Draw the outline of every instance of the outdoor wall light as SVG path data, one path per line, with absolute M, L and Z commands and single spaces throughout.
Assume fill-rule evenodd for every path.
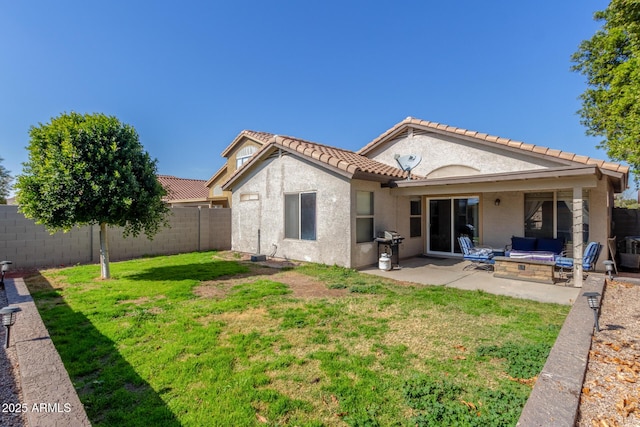
M 614 264 L 614 262 L 610 260 L 605 260 L 607 261 L 603 261 L 607 273 L 610 280 L 614 279 L 613 278 Z
M 10 327 L 14 325 L 16 318 L 16 313 L 22 310 L 18 307 L 8 306 L 0 309 L 0 317 L 4 326 L 5 326 L 6 330 L 5 344 L 5 348 L 9 348 L 10 332 Z
M 598 308 L 599 310 L 598 298 L 601 294 L 597 292 L 584 292 L 583 296 L 587 297 L 587 301 L 589 306 L 594 312 L 595 326 L 597 332 L 600 332 L 598 317 Z
M 499 206 L 501 202 L 502 201 L 498 198 L 496 198 L 494 202 L 495 206 Z

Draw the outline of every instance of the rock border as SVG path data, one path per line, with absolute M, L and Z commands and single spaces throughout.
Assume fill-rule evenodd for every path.
M 33 300 L 22 278 L 5 279 L 5 289 L 8 303 L 21 309 L 12 328 L 10 345 L 15 347 L 20 369 L 20 382 L 23 399 L 21 403 L 29 426 L 91 426 L 89 419 L 58 353 L 41 318 Z
M 577 419 L 583 382 L 586 371 L 594 327 L 594 317 L 593 310 L 589 308 L 586 298 L 581 295 L 585 292 L 599 292 L 602 296 L 605 283 L 605 276 L 591 273 L 585 281 L 581 293 L 574 303 L 566 319 L 555 343 L 521 414 L 517 426 L 522 427 L 547 426 L 562 426 L 573 427 Z

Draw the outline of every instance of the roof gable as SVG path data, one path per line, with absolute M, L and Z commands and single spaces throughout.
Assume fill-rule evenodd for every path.
M 234 139 L 223 151 L 221 155 L 224 157 L 228 157 L 233 150 L 246 139 L 248 139 L 254 142 L 259 146 L 266 144 L 274 135 L 270 133 L 248 130 L 242 130 Z
M 324 168 L 338 173 L 349 178 L 372 179 L 370 180 L 384 181 L 407 178 L 407 173 L 401 169 L 384 164 L 351 151 L 287 136 L 274 136 L 246 165 L 232 174 L 222 188 L 227 189 L 244 173 L 279 149 L 302 157 Z
M 609 162 L 555 149 L 529 144 L 519 141 L 455 127 L 433 122 L 408 117 L 373 140 L 364 147 L 356 152 L 361 155 L 369 156 L 386 145 L 392 143 L 395 139 L 405 136 L 408 131 L 414 129 L 430 131 L 434 133 L 456 137 L 475 143 L 512 150 L 568 165 L 574 164 L 591 165 L 614 172 L 628 174 L 629 167 L 615 163 Z

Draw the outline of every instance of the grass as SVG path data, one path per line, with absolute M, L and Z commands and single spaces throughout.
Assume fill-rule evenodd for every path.
M 325 425 L 375 426 L 380 425 L 514 425 L 531 389 L 531 379 L 540 371 L 570 307 L 566 307 L 442 287 L 409 286 L 342 268 L 308 264 L 291 271 L 253 271 L 251 266 L 209 252 L 149 258 L 111 264 L 112 280 L 98 281 L 99 267 L 94 265 L 44 271 L 27 281 L 41 314 L 94 426 L 199 425 L 225 426 L 278 425 L 320 426 Z M 328 292 L 312 299 L 295 295 L 307 280 Z

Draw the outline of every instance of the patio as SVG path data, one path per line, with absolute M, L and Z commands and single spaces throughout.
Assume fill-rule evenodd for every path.
M 577 287 L 547 284 L 494 277 L 493 271 L 463 269 L 470 263 L 461 259 L 451 258 L 441 258 L 421 256 L 401 260 L 400 264 L 401 268 L 385 271 L 378 269 L 377 265 L 364 268 L 360 270 L 364 273 L 376 275 L 396 280 L 428 285 L 447 286 L 467 290 L 481 290 L 489 293 L 533 300 L 546 303 L 555 303 L 567 305 L 571 305 L 581 293 L 582 289 Z

